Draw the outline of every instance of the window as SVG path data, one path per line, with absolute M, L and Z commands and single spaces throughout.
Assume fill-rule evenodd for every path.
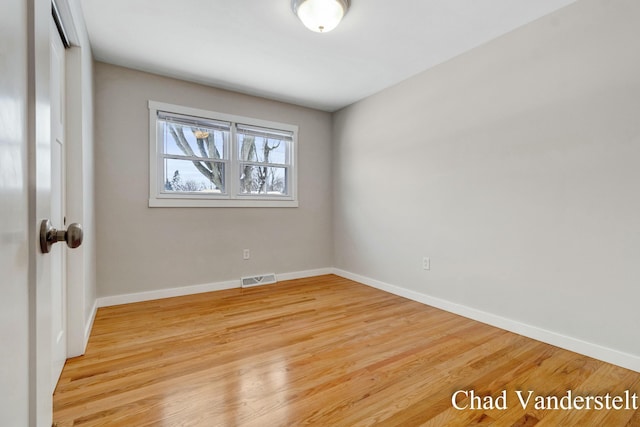
M 297 207 L 295 156 L 296 150 L 297 126 L 284 124 L 149 101 L 150 119 L 150 190 L 149 207 Z

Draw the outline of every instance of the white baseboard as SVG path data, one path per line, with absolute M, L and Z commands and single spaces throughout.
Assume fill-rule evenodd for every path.
M 142 292 L 109 296 L 99 297 L 97 301 L 98 307 L 103 307 L 140 302 L 173 297 L 223 290 L 240 287 L 240 280 L 238 280 L 210 283 L 171 288 Z
M 568 350 L 575 352 L 609 363 L 629 369 L 640 372 L 640 357 L 564 335 L 559 333 L 522 323 L 517 321 L 438 298 L 397 286 L 339 269 L 333 269 L 333 274 L 403 297 L 484 323 Z
M 241 280 L 235 280 L 203 284 L 141 292 L 137 293 L 125 294 L 101 297 L 97 299 L 97 307 L 104 307 L 116 305 L 147 301 L 158 299 L 189 295 L 200 293 L 216 291 L 237 288 L 241 288 Z M 291 280 L 333 273 L 333 268 L 318 269 L 294 272 L 276 274 L 277 281 Z
M 318 269 L 301 271 L 288 273 L 282 273 L 276 275 L 278 281 L 292 280 L 310 277 L 320 276 L 322 275 L 333 274 L 334 268 L 321 268 L 323 269 Z

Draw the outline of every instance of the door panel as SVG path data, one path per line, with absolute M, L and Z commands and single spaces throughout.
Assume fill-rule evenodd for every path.
M 53 226 L 62 229 L 66 228 L 65 219 L 65 184 L 66 180 L 65 165 L 65 49 L 56 27 L 52 19 L 51 24 L 51 84 L 50 88 L 51 104 L 51 214 L 50 219 Z M 55 388 L 65 362 L 67 354 L 66 349 L 66 247 L 60 243 L 52 246 L 50 255 L 51 259 L 52 323 L 52 354 L 53 358 L 52 375 L 52 387 Z
M 0 81 L 0 344 L 0 426 L 28 426 L 29 412 L 29 279 L 27 159 L 27 45 L 26 37 L 27 19 L 27 2 L 20 0 L 2 0 L 2 11 L 0 15 L 0 62 L 1 66 Z

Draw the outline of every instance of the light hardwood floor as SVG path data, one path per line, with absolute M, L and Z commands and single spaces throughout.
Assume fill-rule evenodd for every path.
M 575 395 L 640 393 L 640 374 L 542 343 L 331 275 L 247 289 L 238 289 L 104 308 L 99 309 L 85 356 L 68 360 L 54 396 L 54 420 L 58 426 L 250 426 L 271 427 L 284 425 L 355 426 L 457 426 L 480 425 L 511 426 L 640 426 L 640 410 L 538 410 L 530 400 L 527 410 L 523 410 L 514 391 L 563 397 L 569 389 Z M 474 390 L 477 395 L 497 397 L 505 389 L 508 409 L 455 410 L 451 396 L 458 390 Z M 458 405 L 463 406 L 470 400 L 459 395 Z

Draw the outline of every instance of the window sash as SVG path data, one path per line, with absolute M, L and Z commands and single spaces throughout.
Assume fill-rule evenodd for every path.
M 235 127 L 238 134 L 257 137 L 279 140 L 293 142 L 293 132 L 291 131 L 281 130 L 262 127 L 254 126 L 243 124 L 237 123 Z
M 207 162 L 215 165 L 210 168 L 219 172 L 213 175 L 211 179 L 208 179 L 202 175 L 196 175 L 199 180 L 190 179 L 179 174 L 180 180 L 178 183 L 182 189 L 166 189 L 167 184 L 173 186 L 175 177 L 167 166 L 167 160 L 177 160 L 188 164 L 182 166 L 192 167 L 193 160 L 179 158 L 179 159 L 165 157 L 163 160 L 162 172 L 163 176 L 162 181 L 162 186 L 159 191 L 164 195 L 187 194 L 216 197 L 228 195 L 228 162 L 223 161 L 213 160 Z M 175 172 L 180 172 L 185 170 L 184 168 L 176 165 Z M 214 182 L 219 175 L 221 183 Z M 196 162 L 203 162 L 203 159 L 197 159 Z M 223 171 L 219 174 L 220 166 Z M 195 191 L 194 186 L 200 187 Z M 186 187 L 190 187 L 193 189 L 184 189 Z
M 257 195 L 273 197 L 288 197 L 289 193 L 290 183 L 289 185 L 290 177 L 290 167 L 285 165 L 279 164 L 268 166 L 265 164 L 259 164 L 244 162 L 240 162 L 238 170 L 238 180 L 242 183 L 242 176 L 244 172 L 244 166 L 250 166 L 263 168 L 264 167 L 276 169 L 283 170 L 284 179 L 283 186 L 283 191 L 278 193 L 270 192 L 269 193 L 263 192 L 243 192 L 242 184 L 238 189 L 238 195 L 244 197 L 253 195 Z
M 238 161 L 239 166 L 240 165 L 246 165 L 258 167 L 263 167 L 284 168 L 288 168 L 289 166 L 288 164 L 282 163 L 267 163 L 263 162 L 247 161 L 243 161 L 242 160 Z
M 164 111 L 157 111 L 157 115 L 158 121 L 177 124 L 189 127 L 202 127 L 217 130 L 231 132 L 231 128 L 232 126 L 230 122 L 221 121 L 217 120 L 180 114 Z
M 195 161 L 216 162 L 225 163 L 229 163 L 229 160 L 224 158 L 199 157 L 168 154 L 162 154 L 162 157 L 166 159 L 184 160 Z
M 291 145 L 293 142 L 293 132 L 287 131 L 282 131 L 266 128 L 236 124 L 235 147 L 239 162 L 250 163 L 254 163 L 264 165 L 291 165 Z M 244 159 L 242 153 L 244 137 L 248 137 L 261 138 L 263 143 L 268 143 L 269 140 L 274 141 L 279 141 L 279 144 L 284 144 L 283 148 L 277 150 L 276 155 L 284 150 L 284 158 L 282 162 L 267 162 L 259 159 L 253 160 Z M 256 144 L 256 157 L 259 158 L 262 153 L 261 149 Z

